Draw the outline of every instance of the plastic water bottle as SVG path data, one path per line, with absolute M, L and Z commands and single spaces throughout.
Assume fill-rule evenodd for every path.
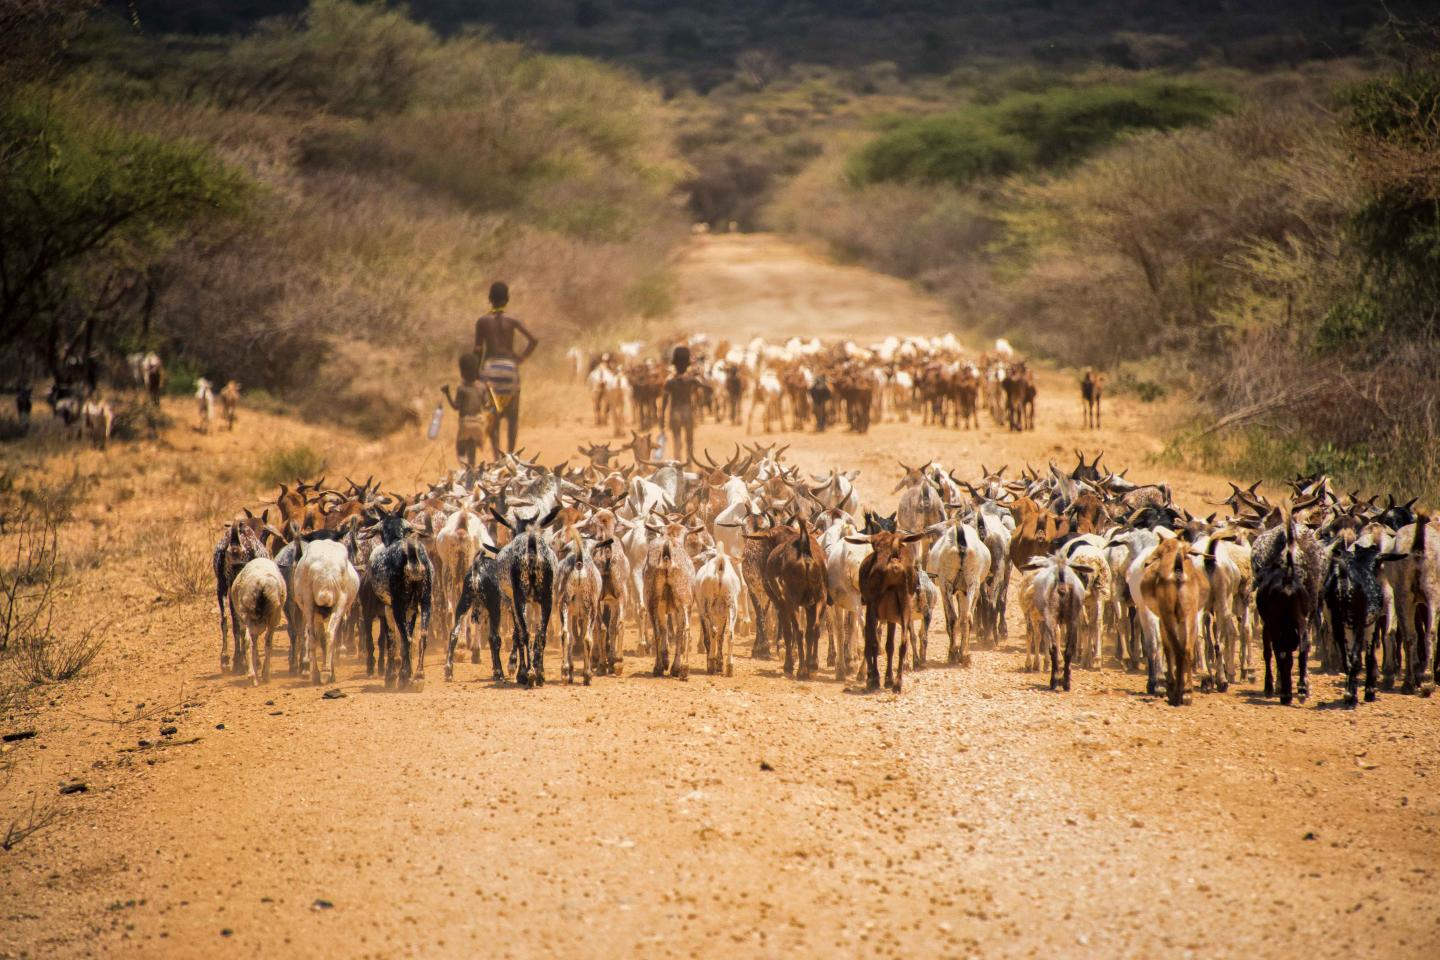
M 427 439 L 432 441 L 436 439 L 439 434 L 443 416 L 443 405 L 437 404 L 431 419 L 427 432 Z

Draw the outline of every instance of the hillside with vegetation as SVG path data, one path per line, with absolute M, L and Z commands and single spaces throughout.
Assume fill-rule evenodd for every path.
M 663 314 L 669 299 L 665 252 L 682 233 L 673 193 L 680 172 L 655 92 L 622 70 L 574 57 L 547 56 L 476 34 L 443 37 L 399 11 L 373 5 L 317 0 L 298 18 L 266 22 L 244 35 L 204 38 L 155 35 L 106 16 L 83 21 L 89 3 L 56 4 L 18 25 L 33 43 L 9 58 L 0 109 L 0 209 L 6 223 L 0 320 L 6 339 L 4 381 L 61 376 L 96 354 L 110 362 L 132 349 L 155 348 L 170 360 L 170 386 L 183 391 L 200 375 L 238 379 L 253 397 L 275 392 L 311 411 L 384 431 L 410 413 L 415 393 L 452 369 L 491 280 L 505 277 L 515 291 L 517 312 L 552 336 Z

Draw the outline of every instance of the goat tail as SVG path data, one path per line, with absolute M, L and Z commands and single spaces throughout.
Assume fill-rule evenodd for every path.
M 1416 515 L 1416 532 L 1412 544 L 1411 553 L 1416 555 L 1425 553 L 1426 539 L 1426 532 L 1431 518 L 1427 515 L 1423 514 Z
M 336 604 L 335 590 L 330 587 L 324 587 L 317 591 L 314 598 L 315 606 L 324 609 L 332 609 Z
M 1186 572 L 1185 568 L 1186 562 L 1184 552 L 1177 552 L 1174 564 L 1174 579 L 1177 584 L 1183 584 L 1186 580 Z

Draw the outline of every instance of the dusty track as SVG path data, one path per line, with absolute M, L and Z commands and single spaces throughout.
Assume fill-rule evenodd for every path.
M 1177 711 L 1143 695 L 1143 679 L 1114 668 L 1081 674 L 1068 697 L 1043 691 L 1012 649 L 979 652 L 974 668 L 918 672 L 904 697 L 854 695 L 833 682 L 790 683 L 770 664 L 737 657 L 736 677 L 653 681 L 632 652 L 625 675 L 587 688 L 497 688 L 467 663 L 444 685 L 432 645 L 431 680 L 416 694 L 387 694 L 346 661 L 336 701 L 284 675 L 260 692 L 217 674 L 212 603 L 158 604 L 124 548 L 145 530 L 182 522 L 202 542 L 217 511 L 258 494 L 247 472 L 250 447 L 263 441 L 324 443 L 332 461 L 407 487 L 438 472 L 443 451 L 409 435 L 369 446 L 281 418 L 247 412 L 234 436 L 175 431 L 158 443 L 75 459 L 100 478 L 76 546 L 101 552 L 66 617 L 113 616 L 113 643 L 91 678 L 58 690 L 34 723 L 41 734 L 3 754 L 13 769 L 0 797 L 0 827 L 34 795 L 71 815 L 0 856 L 0 956 L 422 956 L 959 955 L 1434 957 L 1440 949 L 1436 703 L 1391 694 L 1353 714 L 1337 708 L 1334 678 L 1320 677 L 1307 707 L 1284 709 L 1258 699 L 1252 682 Z M 695 247 L 685 267 L 681 324 L 729 334 L 851 331 L 864 335 L 939 329 L 944 313 L 895 281 L 827 263 L 768 237 L 714 237 Z M 864 494 L 888 508 L 896 458 L 961 467 L 1062 458 L 1080 443 L 1153 478 L 1150 409 L 1117 403 L 1100 438 L 1081 436 L 1073 377 L 1043 377 L 1037 431 L 1019 438 L 987 426 L 976 434 L 885 423 L 867 437 L 787 435 L 798 463 L 861 466 Z M 530 382 L 528 441 L 558 459 L 598 432 Z M 1219 494 L 1220 480 L 1164 469 L 1185 501 Z M 718 450 L 743 434 L 710 426 L 698 438 Z M 89 793 L 55 798 L 58 780 L 82 777 Z M 177 718 L 174 738 L 157 736 L 165 717 Z M 137 741 L 174 742 L 197 743 L 135 749 Z

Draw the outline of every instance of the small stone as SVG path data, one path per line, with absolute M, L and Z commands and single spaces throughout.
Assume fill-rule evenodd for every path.
M 283 715 L 283 710 L 276 710 L 269 713 L 270 716 L 279 716 Z
M 31 729 L 29 730 L 22 730 L 4 734 L 0 739 L 7 743 L 12 743 L 33 738 L 38 735 L 36 730 Z
M 178 731 L 178 728 L 173 724 L 162 727 L 160 731 L 161 735 L 167 737 L 175 735 Z
M 324 692 L 323 699 L 332 700 L 344 698 L 348 695 L 338 688 L 333 688 Z
M 62 784 L 59 789 L 59 793 L 63 795 L 67 795 L 86 792 L 88 791 L 88 785 L 82 781 L 75 780 Z
M 759 768 L 761 771 L 770 772 L 775 769 L 770 763 L 762 759 L 759 764 Z
M 216 724 L 215 727 L 216 730 L 224 730 L 226 727 L 225 723 L 221 722 Z
M 1318 837 L 1316 833 L 1312 831 L 1308 831 L 1303 835 L 1303 840 L 1308 841 L 1314 841 L 1318 839 Z
M 312 905 L 312 909 L 319 911 L 322 910 L 329 910 L 333 908 L 334 904 L 329 900 L 317 898 Z
M 137 741 L 137 746 L 141 749 L 145 749 L 151 747 L 152 745 L 151 741 L 145 739 L 141 739 Z
M 223 937 L 229 937 L 233 936 L 234 931 L 230 928 L 222 928 L 220 931 L 220 935 Z

